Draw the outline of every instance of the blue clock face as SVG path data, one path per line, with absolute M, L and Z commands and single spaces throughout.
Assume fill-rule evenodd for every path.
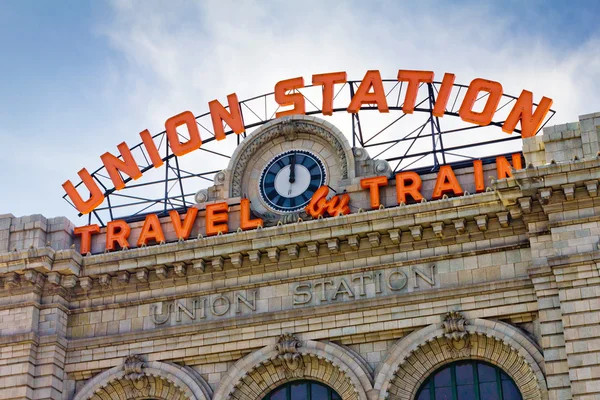
M 281 212 L 293 212 L 301 210 L 308 204 L 315 191 L 325 184 L 326 173 L 323 164 L 319 158 L 312 153 L 302 150 L 291 150 L 277 156 L 269 162 L 263 171 L 260 180 L 260 195 L 269 208 Z

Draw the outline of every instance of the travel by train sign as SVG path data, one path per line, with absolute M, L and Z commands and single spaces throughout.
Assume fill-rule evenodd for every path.
M 379 193 L 388 192 L 387 206 L 407 204 L 439 199 L 445 196 L 459 196 L 465 193 L 451 163 L 447 163 L 446 155 L 455 155 L 458 149 L 481 145 L 494 146 L 506 139 L 487 140 L 483 135 L 473 135 L 470 143 L 443 149 L 441 135 L 494 125 L 507 134 L 518 132 L 522 138 L 534 136 L 548 120 L 552 100 L 544 97 L 535 105 L 531 91 L 523 90 L 518 97 L 505 95 L 499 82 L 477 78 L 467 86 L 454 84 L 455 74 L 446 73 L 441 82 L 434 82 L 434 74 L 430 71 L 399 70 L 396 81 L 382 80 L 379 71 L 367 71 L 362 81 L 348 81 L 345 72 L 312 75 L 312 87 L 320 87 L 320 106 L 315 110 L 315 104 L 301 91 L 307 87 L 302 77 L 278 82 L 272 95 L 278 107 L 271 119 L 289 116 L 320 114 L 326 116 L 341 113 L 353 116 L 353 147 L 366 149 L 380 132 L 369 138 L 364 137 L 358 114 L 365 110 L 386 114 L 393 111 L 401 114 L 389 126 L 408 115 L 418 112 L 428 115 L 417 136 L 422 133 L 425 125 L 431 126 L 432 147 L 431 154 L 441 154 L 441 162 L 428 171 L 435 172 L 433 190 L 422 191 L 422 179 L 417 171 L 398 168 L 400 161 L 392 171 L 359 179 L 360 188 L 368 194 L 368 209 L 377 210 L 382 204 Z M 235 219 L 230 219 L 230 203 L 226 197 L 203 205 L 201 210 L 185 199 L 183 188 L 180 196 L 168 197 L 169 192 L 165 191 L 164 209 L 159 212 L 143 212 L 121 218 L 114 218 L 109 196 L 129 188 L 142 185 L 131 183 L 153 169 L 161 167 L 171 170 L 173 156 L 179 169 L 178 158 L 204 148 L 205 144 L 224 140 L 228 134 L 235 133 L 240 141 L 248 128 L 259 126 L 270 120 L 266 116 L 257 123 L 248 123 L 244 115 L 244 108 L 256 113 L 234 93 L 227 96 L 227 107 L 216 100 L 209 102 L 209 113 L 196 117 L 188 110 L 166 120 L 164 133 L 153 135 L 146 129 L 140 133 L 141 143 L 131 148 L 124 142 L 118 145 L 119 156 L 106 152 L 100 158 L 104 166 L 90 174 L 85 168 L 78 172 L 82 181 L 76 186 L 71 181 L 64 182 L 65 198 L 82 214 L 96 214 L 96 209 L 107 199 L 111 219 L 103 230 L 99 224 L 89 223 L 74 230 L 80 238 L 80 253 L 85 254 L 92 252 L 92 243 L 101 243 L 104 248 L 93 251 L 109 251 L 188 239 L 194 230 L 198 236 L 209 236 L 260 228 L 266 225 L 260 215 L 253 215 L 250 200 L 244 196 L 236 203 Z M 319 181 L 322 186 L 317 185 L 308 195 L 301 211 L 315 219 L 352 213 L 351 196 L 345 192 L 330 196 L 331 187 Z M 467 164 L 461 162 L 461 168 L 470 168 L 469 176 L 461 179 L 477 193 L 485 191 L 483 159 L 469 156 Z M 523 165 L 521 153 L 510 156 L 495 156 L 486 160 L 495 164 L 495 178 L 501 179 L 511 176 L 511 168 L 520 169 Z M 472 127 L 442 131 L 438 119 L 448 115 L 457 117 Z M 340 107 L 338 96 L 346 85 L 350 89 L 347 103 Z M 384 159 L 388 161 L 427 155 L 427 151 L 409 155 L 412 141 L 403 157 Z M 396 197 L 392 205 L 389 200 L 388 179 L 393 182 Z M 410 133 L 394 142 L 389 139 L 375 145 L 399 144 L 411 137 Z M 165 186 L 172 181 L 182 187 L 181 169 L 175 179 L 165 177 Z M 212 125 L 212 132 L 200 121 L 201 117 L 209 118 Z M 136 196 L 123 196 L 132 200 L 145 206 L 144 199 Z M 293 182 L 294 161 L 290 161 L 289 185 Z M 86 199 L 79 191 L 86 186 L 90 194 Z M 428 92 L 422 100 L 418 94 L 426 87 Z M 201 128 L 210 133 L 209 137 L 201 137 Z M 185 128 L 187 136 L 182 135 L 177 128 Z M 504 108 L 504 121 L 497 117 Z M 392 93 L 396 97 L 395 104 L 390 98 Z M 384 84 L 392 85 L 392 89 L 385 89 Z
M 100 156 L 104 171 L 110 178 L 113 188 L 103 186 L 104 192 L 98 183 L 99 179 L 84 168 L 77 172 L 82 182 L 76 186 L 69 179 L 63 185 L 68 201 L 82 214 L 89 214 L 102 204 L 107 194 L 124 189 L 129 181 L 141 178 L 148 169 L 162 167 L 166 159 L 173 156 L 180 157 L 199 149 L 204 145 L 197 120 L 192 112 L 185 111 L 167 119 L 165 123 L 165 133 L 171 155 L 160 156 L 156 141 L 147 129 L 139 133 L 142 143 L 136 147 L 141 149 L 147 162 L 145 168 L 140 168 L 141 160 L 135 157 L 125 141 L 118 145 L 119 157 L 107 152 Z M 455 79 L 455 74 L 445 73 L 429 112 L 436 118 L 454 114 L 464 121 L 479 126 L 486 126 L 492 123 L 504 93 L 500 82 L 476 78 L 466 88 L 456 114 L 448 110 Z M 525 138 L 536 134 L 550 110 L 552 100 L 544 96 L 534 110 L 533 93 L 524 89 L 517 98 L 513 98 L 511 111 L 499 127 L 508 134 L 515 132 L 520 122 L 520 135 Z M 354 90 L 345 111 L 352 114 L 357 114 L 366 107 L 375 108 L 381 113 L 389 113 L 390 107 L 379 71 L 372 70 L 367 72 Z M 211 139 L 219 141 L 227 138 L 224 124 L 237 135 L 244 133 L 246 129 L 238 96 L 234 93 L 227 96 L 227 107 L 217 100 L 209 102 L 209 113 L 213 130 Z M 282 80 L 275 85 L 274 98 L 278 105 L 287 109 L 276 112 L 275 117 L 306 114 L 306 98 L 298 91 L 306 85 L 303 77 Z M 430 85 L 434 82 L 434 73 L 430 71 L 398 70 L 397 81 L 405 85 L 404 99 L 400 108 L 404 114 L 412 114 L 415 110 L 418 91 L 423 84 Z M 324 116 L 332 115 L 335 110 L 333 104 L 337 87 L 348 83 L 345 71 L 312 75 L 312 84 L 322 87 L 322 102 L 320 111 Z M 178 127 L 186 127 L 189 136 L 182 142 Z M 89 197 L 82 195 L 76 187 L 83 184 L 89 192 Z M 479 110 L 474 110 L 474 104 L 482 98 L 486 101 Z

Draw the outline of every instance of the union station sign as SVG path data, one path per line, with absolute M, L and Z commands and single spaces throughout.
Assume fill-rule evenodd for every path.
M 351 194 L 331 192 L 331 167 L 314 151 L 296 146 L 277 154 L 262 165 L 253 182 L 258 187 L 247 189 L 257 193 L 261 206 L 276 215 L 294 213 L 316 218 L 350 214 L 352 205 Z M 442 165 L 437 168 L 434 188 L 426 199 L 422 192 L 422 179 L 418 173 L 411 171 L 391 173 L 385 167 L 383 173 L 359 179 L 360 188 L 369 194 L 369 210 L 381 207 L 380 192 L 394 179 L 396 204 L 401 205 L 462 195 L 466 193 L 450 165 Z M 164 243 L 167 239 L 163 230 L 174 230 L 177 241 L 189 239 L 198 216 L 198 207 L 186 207 L 184 216 L 176 209 L 169 211 L 169 218 L 161 220 L 156 213 L 148 213 L 138 234 L 132 238 L 130 225 L 123 219 L 115 219 L 107 223 L 105 234 L 105 251 Z M 266 224 L 249 197 L 239 196 L 239 217 L 236 224 L 232 224 L 229 217 L 230 203 L 223 201 L 208 202 L 203 209 L 203 231 L 198 231 L 198 236 L 213 236 L 237 230 L 261 229 Z M 476 78 L 467 86 L 458 111 L 460 119 L 473 125 L 486 126 L 492 122 L 504 93 L 500 82 Z M 504 133 L 513 133 L 520 122 L 521 137 L 534 136 L 544 121 L 553 101 L 545 96 L 535 108 L 531 91 L 523 90 L 518 98 L 514 98 L 512 109 L 500 127 Z M 203 144 L 198 124 L 192 112 L 186 111 L 165 120 L 165 130 L 170 152 L 179 157 L 200 149 Z M 356 114 L 366 106 L 374 107 L 382 114 L 390 111 L 380 72 L 373 70 L 367 72 L 355 91 L 346 109 L 347 113 Z M 127 144 L 123 142 L 117 146 L 120 152 L 119 157 L 107 152 L 101 156 L 103 166 L 116 191 L 124 189 L 128 181 L 139 179 L 143 173 Z M 223 106 L 217 99 L 208 103 L 215 137 L 218 142 L 226 138 L 225 125 L 238 135 L 246 132 L 237 95 L 233 93 L 227 96 L 228 106 Z M 305 87 L 304 79 L 299 77 L 280 81 L 275 85 L 274 97 L 279 107 L 287 109 L 276 112 L 276 118 L 306 115 L 306 98 L 297 90 Z M 70 201 L 81 214 L 92 213 L 105 199 L 104 194 L 90 173 L 84 167 L 78 174 L 90 194 L 86 201 L 70 180 L 62 185 Z M 430 71 L 398 70 L 397 81 L 406 85 L 401 111 L 405 114 L 414 113 L 419 87 L 433 82 L 434 73 Z M 322 86 L 321 113 L 325 116 L 333 115 L 336 86 L 347 83 L 346 71 L 312 75 L 312 85 Z M 437 95 L 430 111 L 432 119 L 442 117 L 446 114 L 455 79 L 455 74 L 445 73 L 441 82 Z M 158 169 L 165 163 L 148 129 L 140 133 L 145 158 L 149 158 L 153 167 Z M 521 153 L 512 154 L 512 160 L 505 156 L 496 156 L 496 179 L 502 179 L 511 176 L 511 168 L 522 169 Z M 81 237 L 80 252 L 85 255 L 91 251 L 92 237 L 102 231 L 98 223 L 75 228 L 75 234 Z M 474 185 L 473 192 L 478 193 L 486 190 L 482 159 L 472 159 L 471 181 Z M 188 130 L 184 141 L 177 128 Z M 483 104 L 474 105 L 483 98 Z

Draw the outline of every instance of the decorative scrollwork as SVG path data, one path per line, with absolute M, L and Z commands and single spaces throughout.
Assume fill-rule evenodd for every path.
M 444 320 L 442 324 L 444 329 L 446 338 L 452 340 L 459 340 L 465 337 L 467 334 L 465 327 L 468 323 L 461 313 L 456 311 L 452 311 L 447 313 Z
M 276 347 L 278 354 L 277 358 L 279 359 L 286 368 L 286 374 L 290 373 L 294 375 L 301 373 L 301 370 L 304 365 L 302 357 L 298 350 L 302 343 L 292 334 L 288 333 L 283 333 L 280 337 Z
M 207 202 L 209 198 L 208 191 L 207 189 L 201 189 L 196 193 L 195 198 L 196 203 L 203 203 Z
M 131 381 L 135 389 L 143 393 L 145 389 L 148 389 L 149 383 L 148 379 L 143 370 L 145 363 L 143 359 L 138 355 L 134 354 L 127 357 L 124 362 L 123 368 L 125 373 L 124 378 Z
M 466 330 L 466 326 L 468 322 L 460 312 L 456 311 L 452 311 L 447 313 L 442 324 L 444 331 L 444 336 L 447 340 L 449 346 L 454 355 L 458 356 L 463 352 L 467 352 L 470 348 L 470 338 L 468 333 Z

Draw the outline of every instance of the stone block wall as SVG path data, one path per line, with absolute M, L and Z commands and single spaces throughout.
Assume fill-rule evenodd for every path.
M 534 136 L 523 140 L 523 151 L 527 164 L 531 163 L 536 166 L 547 164 L 554 162 L 567 162 L 576 159 L 592 159 L 597 157 L 600 150 L 600 113 L 593 113 L 580 116 L 578 122 L 545 127 L 542 135 Z
M 313 221 L 297 222 L 255 230 L 81 257 L 73 248 L 72 223 L 63 218 L 0 216 L 0 399 L 85 399 L 111 396 L 150 397 L 144 378 L 175 398 L 221 399 L 231 395 L 248 400 L 301 372 L 306 379 L 333 375 L 344 399 L 381 400 L 389 394 L 408 400 L 429 373 L 443 363 L 470 357 L 486 360 L 506 370 L 529 399 L 592 399 L 600 397 L 600 199 L 597 188 L 600 177 L 600 161 L 595 157 L 599 115 L 592 114 L 575 123 L 546 129 L 541 137 L 525 140 L 524 155 L 531 167 L 513 173 L 513 177 L 495 182 L 492 191 L 404 206 L 394 204 L 393 184 L 383 194 L 384 209 Z M 469 171 L 456 173 L 468 191 Z M 427 178 L 423 190 L 431 190 L 433 175 Z M 310 288 L 311 300 L 298 293 Z M 381 272 L 381 288 L 372 279 Z M 236 292 L 249 303 L 238 303 Z M 231 307 L 220 315 L 227 300 Z M 493 166 L 486 166 L 486 175 L 493 172 Z
M 56 250 L 67 249 L 73 244 L 73 230 L 75 225 L 65 217 L 47 218 L 38 214 L 16 218 L 11 214 L 2 214 L 0 217 L 0 254 L 16 250 L 25 250 L 31 248 L 40 248 L 48 246 Z

